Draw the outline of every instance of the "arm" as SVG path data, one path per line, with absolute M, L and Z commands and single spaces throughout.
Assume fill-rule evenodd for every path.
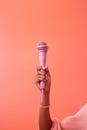
M 40 82 L 46 80 L 46 86 L 43 94 L 42 95 L 40 104 L 39 117 L 39 130 L 50 130 L 52 126 L 52 121 L 50 116 L 49 107 L 45 108 L 43 107 L 45 106 L 49 106 L 50 102 L 50 93 L 51 79 L 48 69 L 42 71 L 42 68 L 38 68 L 37 73 L 36 80 L 36 84 L 40 91 L 41 91 L 40 84 Z
M 50 130 L 52 125 L 52 122 L 50 117 L 49 106 L 48 108 L 44 108 L 40 107 L 39 114 L 39 129 L 42 130 Z M 43 99 L 41 103 L 41 106 L 48 106 L 50 104 L 49 99 L 49 94 L 45 95 L 43 95 Z

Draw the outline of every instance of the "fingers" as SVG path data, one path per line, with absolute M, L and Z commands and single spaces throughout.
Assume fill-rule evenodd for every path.
M 40 83 L 40 82 L 45 80 L 46 78 L 46 73 L 42 68 L 38 68 L 37 70 L 36 81 L 36 82 Z
M 41 81 L 44 81 L 45 83 L 45 87 L 44 91 L 46 94 L 50 92 L 51 82 L 51 77 L 50 73 L 48 69 L 48 67 L 43 68 L 43 66 L 42 68 L 41 66 L 37 68 L 37 74 L 35 78 L 35 83 L 39 90 L 41 91 L 42 90 L 41 85 Z
M 37 72 L 44 75 L 49 74 L 49 72 L 48 67 L 41 67 L 41 66 L 37 68 Z
M 45 81 L 45 82 L 49 79 L 50 75 L 48 68 L 44 68 L 40 66 L 40 67 L 37 68 L 37 69 L 36 82 L 35 80 L 36 85 L 39 85 L 41 81 Z

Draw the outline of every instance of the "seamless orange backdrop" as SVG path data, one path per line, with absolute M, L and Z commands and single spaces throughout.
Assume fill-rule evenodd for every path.
M 14 0 L 16 1 L 8 0 L 2 0 L 0 3 L 0 130 L 30 130 L 28 129 L 37 130 L 38 128 L 38 115 L 39 109 L 40 93 L 37 89 L 34 83 L 34 79 L 36 74 L 36 69 L 38 65 L 38 56 L 36 46 L 39 41 L 45 41 L 48 43 L 49 49 L 47 57 L 47 64 L 49 67 L 52 76 L 51 97 L 51 104 L 50 108 L 51 116 L 58 116 L 62 120 L 66 116 L 73 114 L 84 104 L 87 102 L 87 1 L 85 0 L 41 0 L 43 1 L 37 0 L 31 0 L 33 1 L 28 0 L 22 1 L 24 0 Z

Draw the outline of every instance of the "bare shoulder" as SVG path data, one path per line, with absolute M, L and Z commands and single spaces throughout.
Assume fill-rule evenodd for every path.
M 87 130 L 87 104 L 86 104 L 82 106 L 74 115 L 70 116 L 67 117 L 62 120 L 61 125 L 63 129 L 64 130 L 73 130 L 71 129 L 76 130 L 84 130 L 82 129 Z

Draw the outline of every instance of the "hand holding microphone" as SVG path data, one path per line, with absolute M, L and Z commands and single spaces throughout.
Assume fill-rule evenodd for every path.
M 51 82 L 51 78 L 48 68 L 46 66 L 46 56 L 48 49 L 48 47 L 46 43 L 44 42 L 40 42 L 37 46 L 38 51 L 39 55 L 39 58 L 40 66 L 37 70 L 36 84 L 40 89 L 41 90 L 43 91 L 41 92 L 49 93 L 50 89 Z
M 37 47 L 39 54 L 39 59 L 40 65 L 42 68 L 44 70 L 46 66 L 46 56 L 48 49 L 48 47 L 46 43 L 44 42 L 40 42 Z M 40 85 L 41 89 L 44 89 L 45 87 L 45 81 L 41 81 Z

